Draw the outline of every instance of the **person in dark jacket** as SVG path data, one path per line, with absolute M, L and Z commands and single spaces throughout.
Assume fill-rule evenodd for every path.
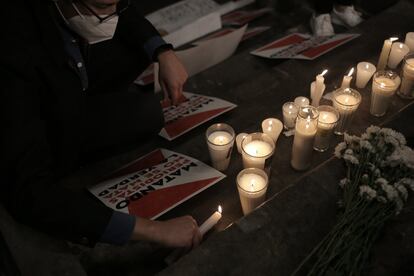
M 2 50 L 0 56 L 1 93 L 0 106 L 2 131 L 0 160 L 1 190 L 1 201 L 17 220 L 53 235 L 76 242 L 87 240 L 92 245 L 97 242 L 124 244 L 130 240 L 148 240 L 174 247 L 195 247 L 201 239 L 197 224 L 193 218 L 187 216 L 165 221 L 152 221 L 113 211 L 96 200 L 85 190 L 70 189 L 61 184 L 62 179 L 77 170 L 82 156 L 89 152 L 109 146 L 152 137 L 158 133 L 164 122 L 159 100 L 153 93 L 140 93 L 131 86 L 135 78 L 153 61 L 158 61 L 160 66 L 159 78 L 166 95 L 174 104 L 179 101 L 187 75 L 184 68 L 173 52 L 171 45 L 164 42 L 155 29 L 139 12 L 138 5 L 131 0 L 17 0 L 4 2 L 0 13 L 3 20 Z

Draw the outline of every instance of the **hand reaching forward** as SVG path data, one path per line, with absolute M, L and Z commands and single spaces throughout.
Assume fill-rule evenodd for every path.
M 191 216 L 184 216 L 165 221 L 153 221 L 140 218 L 137 218 L 136 225 L 134 230 L 133 239 L 150 241 L 159 243 L 167 247 L 175 247 L 194 248 L 200 244 L 202 237 L 196 222 Z
M 159 82 L 162 89 L 164 93 L 164 100 L 171 99 L 172 104 L 176 105 L 183 101 L 183 97 L 182 93 L 184 84 L 188 77 L 186 70 L 183 65 L 175 54 L 173 50 L 162 51 L 158 56 L 159 66 Z

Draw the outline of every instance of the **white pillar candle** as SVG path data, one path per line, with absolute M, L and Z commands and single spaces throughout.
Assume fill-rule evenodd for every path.
M 299 109 L 297 105 L 293 102 L 288 102 L 284 104 L 282 108 L 283 114 L 284 128 L 288 130 L 293 129 L 295 126 L 296 119 Z
M 366 85 L 369 81 L 375 72 L 376 71 L 376 67 L 372 63 L 366 62 L 359 62 L 357 66 L 356 86 L 358 88 L 365 88 Z
M 391 47 L 394 41 L 399 39 L 397 38 L 393 37 L 395 38 L 390 38 L 384 41 L 383 47 L 381 52 L 377 66 L 377 70 L 384 70 L 388 62 L 388 58 L 391 50 Z
M 236 143 L 238 151 L 241 155 L 242 152 L 241 145 L 242 141 L 248 134 L 246 133 L 241 133 L 237 135 L 236 138 Z
M 402 72 L 402 79 L 400 88 L 398 92 L 399 96 L 406 99 L 410 99 L 414 98 L 414 53 L 408 55 L 404 58 L 404 62 Z
M 301 96 L 295 98 L 294 103 L 298 108 L 309 105 L 310 102 L 308 98 Z
M 237 183 L 240 200 L 244 216 L 248 214 L 264 202 L 266 197 L 266 193 L 268 185 L 268 176 L 263 170 L 255 168 L 250 168 L 242 170 L 238 175 L 237 178 Z
M 354 68 L 351 68 L 348 74 L 343 77 L 343 82 L 342 80 L 341 88 L 349 88 L 353 77 Z
M 406 35 L 404 43 L 405 44 L 409 47 L 410 51 L 410 52 L 414 52 L 414 32 L 408 32 Z
M 311 92 L 312 106 L 316 107 L 319 106 L 320 99 L 322 98 L 323 93 L 325 89 L 324 79 L 324 75 L 329 71 L 325 69 L 322 73 L 316 76 L 316 79 L 314 83 L 311 83 L 310 92 Z
M 234 130 L 230 126 L 226 124 L 221 123 L 219 124 L 215 124 L 209 127 L 206 132 L 207 143 L 209 151 L 212 164 L 213 167 L 218 170 L 223 171 L 227 169 L 230 161 L 231 155 L 232 150 L 234 142 Z
M 269 119 L 265 119 L 262 123 L 262 132 L 269 135 L 273 140 L 275 145 L 281 132 L 283 128 L 283 125 L 281 121 L 275 118 L 267 118 Z
M 388 61 L 388 67 L 392 69 L 395 69 L 399 64 L 406 54 L 408 54 L 410 50 L 408 47 L 408 46 L 403 43 L 398 42 L 394 42 L 392 46 Z
M 300 109 L 296 123 L 295 132 L 292 150 L 291 166 L 296 170 L 304 170 L 308 169 L 311 163 L 314 141 L 317 130 L 318 119 L 319 113 L 316 108 L 312 106 L 308 106 Z
M 333 105 L 337 110 L 339 114 L 339 120 L 335 129 L 335 134 L 341 135 L 348 129 L 352 122 L 353 117 L 355 113 L 358 108 L 361 101 L 361 97 L 360 93 L 356 90 L 351 88 L 341 89 L 341 88 L 334 91 L 333 101 Z
M 372 87 L 371 101 L 370 112 L 373 115 L 378 117 L 383 116 L 386 112 L 388 108 L 390 99 L 394 94 L 398 88 L 401 82 L 400 77 L 395 73 L 391 71 L 378 71 L 374 76 Z
M 211 228 L 215 226 L 222 217 L 222 208 L 219 204 L 218 209 L 218 210 L 211 215 L 199 228 L 200 233 L 203 235 L 208 232 Z
M 318 121 L 318 127 L 315 139 L 314 145 L 314 149 L 321 152 L 326 151 L 329 147 L 331 138 L 333 134 L 334 129 L 339 119 L 339 114 L 337 110 L 331 106 L 323 105 L 318 107 L 319 114 Z
M 272 139 L 269 135 L 262 133 L 253 133 L 248 135 L 243 139 L 242 144 L 242 156 L 244 168 L 257 168 L 262 169 L 267 171 L 268 168 L 270 168 L 270 164 L 271 158 L 274 152 L 275 145 Z

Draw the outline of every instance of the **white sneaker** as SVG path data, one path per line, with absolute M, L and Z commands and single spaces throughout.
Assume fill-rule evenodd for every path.
M 354 9 L 354 6 L 346 6 L 342 12 L 337 11 L 334 6 L 331 14 L 332 20 L 333 23 L 336 24 L 348 27 L 353 27 L 361 23 L 363 20 L 361 16 L 362 14 Z
M 317 16 L 314 15 L 316 14 L 313 14 L 310 21 L 310 25 L 313 33 L 316 36 L 330 36 L 335 34 L 332 24 L 330 15 L 328 14 L 321 14 Z

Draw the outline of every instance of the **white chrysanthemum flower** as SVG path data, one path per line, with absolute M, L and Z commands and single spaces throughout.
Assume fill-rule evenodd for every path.
M 405 165 L 407 167 L 411 169 L 414 169 L 414 152 L 411 148 L 406 146 L 401 146 L 403 147 L 398 147 L 393 151 L 391 155 L 388 156 L 384 162 L 387 165 L 394 167 L 401 165 Z
M 399 199 L 398 192 L 392 185 L 385 184 L 381 184 L 381 187 L 384 192 L 385 192 L 386 196 L 389 201 L 396 201 L 398 197 Z
M 375 152 L 375 151 L 372 145 L 369 141 L 365 140 L 361 140 L 360 143 L 361 148 L 365 149 L 369 152 Z
M 366 129 L 366 133 L 369 134 L 374 134 L 378 133 L 381 129 L 381 128 L 377 126 L 372 125 Z
M 374 176 L 378 178 L 382 177 L 381 176 L 381 172 L 377 167 L 374 171 Z
M 340 180 L 339 185 L 342 189 L 343 188 L 350 183 L 349 179 L 345 178 L 344 178 Z
M 404 136 L 400 133 L 392 129 L 388 128 L 382 128 L 381 130 L 380 128 L 380 133 L 382 133 L 384 135 L 385 141 L 394 144 L 394 143 L 390 137 L 391 137 L 397 141 L 395 142 L 399 144 L 397 145 L 406 145 L 406 140 Z
M 404 201 L 407 201 L 408 197 L 408 192 L 404 185 L 402 184 L 397 183 L 395 186 L 395 187 Z
M 335 150 L 334 154 L 337 158 L 341 158 L 342 156 L 342 151 L 346 149 L 347 146 L 345 142 L 343 142 L 339 143 L 335 148 Z
M 404 146 L 400 149 L 400 150 L 402 157 L 402 158 L 404 165 L 411 169 L 414 169 L 414 152 L 410 147 Z
M 376 198 L 378 202 L 386 204 L 384 203 L 387 203 L 387 199 L 385 197 L 381 196 L 377 196 Z
M 378 177 L 375 181 L 376 184 L 381 185 L 386 184 L 384 185 L 388 184 L 388 182 L 385 178 L 381 178 L 381 176 L 379 179 Z
M 399 141 L 394 137 L 394 136 L 388 135 L 384 137 L 384 142 L 387 144 L 391 145 L 395 148 L 398 148 L 400 145 Z
M 364 196 L 364 194 L 369 201 L 370 201 L 375 198 L 376 198 L 377 194 L 377 192 L 373 189 L 370 187 L 366 185 L 363 185 L 359 187 L 359 194 L 360 196 Z
M 407 186 L 414 192 L 414 179 L 408 178 L 404 178 L 399 181 L 399 182 L 404 185 Z
M 357 165 L 359 164 L 359 160 L 354 156 L 350 154 L 344 154 L 344 157 L 343 155 L 344 160 L 345 160 L 351 163 L 352 164 Z

